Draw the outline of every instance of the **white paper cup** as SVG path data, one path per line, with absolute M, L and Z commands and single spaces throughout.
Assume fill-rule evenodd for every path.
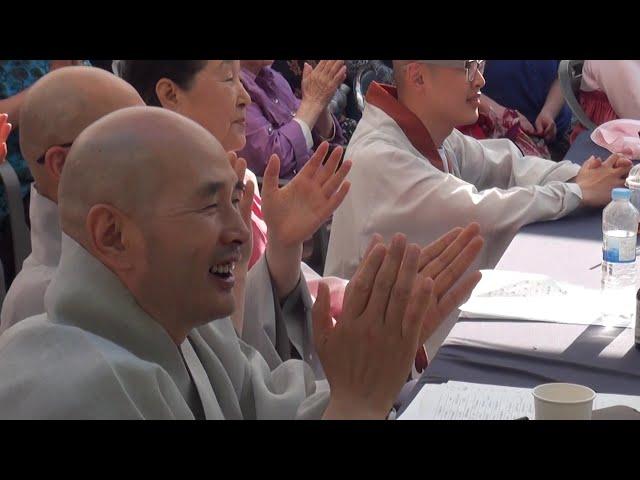
M 535 412 L 535 420 L 590 420 L 592 416 L 593 404 L 596 394 L 593 390 L 587 387 L 575 384 L 563 383 L 550 383 L 537 386 L 533 391 Z

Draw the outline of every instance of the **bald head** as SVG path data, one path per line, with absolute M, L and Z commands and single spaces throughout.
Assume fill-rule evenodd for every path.
M 134 107 L 120 110 L 107 115 L 94 123 L 79 135 L 69 153 L 59 187 L 59 203 L 63 230 L 83 244 L 85 218 L 94 205 L 102 204 L 111 205 L 129 217 L 140 220 L 161 210 L 163 205 L 180 205 L 180 197 L 189 189 L 188 185 L 215 166 L 225 168 L 233 174 L 224 150 L 218 141 L 202 127 L 188 118 L 165 109 L 153 107 Z
M 20 123 L 20 148 L 39 187 L 57 187 L 57 179 L 50 178 L 50 170 L 35 161 L 45 154 L 50 147 L 72 143 L 83 130 L 99 118 L 118 109 L 145 104 L 135 89 L 125 81 L 108 72 L 98 68 L 74 66 L 55 70 L 44 76 L 30 89 L 21 108 Z

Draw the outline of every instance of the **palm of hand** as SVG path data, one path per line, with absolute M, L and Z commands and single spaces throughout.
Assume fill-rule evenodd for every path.
M 272 156 L 265 172 L 262 191 L 262 209 L 269 236 L 285 248 L 300 244 L 313 235 L 318 228 L 326 221 L 340 204 L 348 192 L 349 182 L 343 182 L 352 164 L 347 160 L 335 171 L 342 154 L 342 148 L 338 147 L 330 155 L 323 167 L 322 162 L 328 151 L 329 146 L 327 142 L 323 142 L 300 172 L 284 187 L 278 188 L 279 159 L 276 154 Z
M 327 199 L 319 185 L 311 179 L 298 175 L 284 187 L 270 192 L 263 193 L 262 206 L 265 221 L 269 229 L 284 246 L 288 246 L 306 240 L 321 226 L 328 216 L 326 211 Z

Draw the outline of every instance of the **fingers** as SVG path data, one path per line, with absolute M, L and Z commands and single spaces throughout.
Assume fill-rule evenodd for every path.
M 0 142 L 6 142 L 7 139 L 11 131 L 12 127 L 13 126 L 9 123 L 0 123 Z
M 535 125 L 535 129 L 537 134 L 543 134 L 545 130 L 545 126 L 543 121 L 541 117 L 538 117 L 536 120 Z
M 254 191 L 255 187 L 254 182 L 250 181 L 246 182 L 245 189 L 243 196 L 240 202 L 240 212 L 243 219 L 246 225 L 250 228 L 251 226 L 251 208 L 253 203 Z
M 371 250 L 368 256 L 364 257 L 359 270 L 352 278 L 346 287 L 341 318 L 355 318 L 362 314 L 367 306 L 375 280 L 382 263 L 387 255 L 387 248 L 382 243 L 377 243 Z
M 247 164 L 245 160 L 242 158 L 238 158 L 235 160 L 235 164 L 233 167 L 236 174 L 238 178 L 238 180 L 244 182 Z
M 313 70 L 313 68 L 309 64 L 305 62 L 303 66 L 302 79 L 302 80 L 306 80 Z
M 346 69 L 344 60 L 333 60 L 335 61 L 331 61 L 331 63 L 329 67 L 329 75 L 332 77 L 337 77 L 341 70 Z
M 235 171 L 235 167 L 237 159 L 237 155 L 234 151 L 230 151 L 228 152 L 227 153 L 227 157 L 232 167 Z
M 309 178 L 313 178 L 317 172 L 320 168 L 325 157 L 329 149 L 329 144 L 327 141 L 323 141 L 318 147 L 311 157 L 304 166 L 299 173 L 299 175 Z
M 627 157 L 623 155 L 619 155 L 614 165 L 614 168 L 627 167 L 632 168 L 633 164 L 632 160 Z
M 348 193 L 351 185 L 350 182 L 346 181 L 340 186 L 339 190 L 330 196 L 321 212 L 321 216 L 323 217 L 323 221 L 327 220 L 335 211 L 341 204 Z
M 525 116 L 518 112 L 520 122 L 520 126 L 524 132 L 528 134 L 532 134 L 536 133 L 534 128 Z
M 262 192 L 263 197 L 268 196 L 268 194 L 278 190 L 279 186 L 278 184 L 280 167 L 280 160 L 277 154 L 272 154 L 263 175 Z
M 438 256 L 456 239 L 463 229 L 462 227 L 456 227 L 422 249 L 419 261 L 419 272 L 434 259 Z
M 317 352 L 321 355 L 324 350 L 325 343 L 333 328 L 333 324 L 330 313 L 330 294 L 329 287 L 323 282 L 319 282 L 316 300 L 312 308 L 312 323 L 314 343 Z
M 447 317 L 450 313 L 466 301 L 471 294 L 473 290 L 482 277 L 481 272 L 477 271 L 471 274 L 457 285 L 455 288 L 445 294 L 438 303 L 443 319 Z
M 395 282 L 391 291 L 388 305 L 383 316 L 385 320 L 385 327 L 389 328 L 391 334 L 403 335 L 403 319 L 409 302 L 413 293 L 417 275 L 417 262 L 420 252 L 419 248 L 416 244 L 412 244 L 407 247 Z
M 328 60 L 320 60 L 316 66 L 314 70 L 314 73 L 324 75 L 326 72 L 328 64 Z
M 450 292 L 438 302 L 435 298 L 435 291 L 432 295 L 432 301 L 426 314 L 423 318 L 422 330 L 420 337 L 421 345 L 429 339 L 447 317 L 467 299 L 481 278 L 481 273 L 476 271 L 471 274 L 466 278 L 451 292 Z
M 602 166 L 605 167 L 613 168 L 617 160 L 617 154 L 611 154 L 602 164 Z
M 482 249 L 485 241 L 479 236 L 475 236 L 453 260 L 448 265 L 445 269 L 434 278 L 435 282 L 434 293 L 439 300 L 465 273 L 475 260 Z
M 343 182 L 348 174 L 352 166 L 352 162 L 346 159 L 335 174 L 331 175 L 329 179 L 324 184 L 322 187 L 322 191 L 325 197 L 329 197 L 333 195 Z
M 602 161 L 598 157 L 590 156 L 583 164 L 582 168 L 587 169 L 591 169 L 598 168 L 602 165 Z
M 336 171 L 339 162 L 342 157 L 343 149 L 342 147 L 337 147 L 333 149 L 333 150 L 328 159 L 324 165 L 318 167 L 314 174 L 313 179 L 317 181 L 320 185 L 324 185 L 324 184 Z M 322 142 L 327 144 L 327 151 L 329 146 L 327 142 Z
M 434 284 L 431 278 L 418 276 L 415 284 L 414 291 L 407 307 L 403 322 L 403 338 L 412 338 L 416 340 L 413 351 L 422 343 L 425 337 L 421 335 L 424 330 L 424 320 L 427 316 L 430 309 L 434 302 L 433 295 L 433 290 Z
M 12 127 L 10 123 L 8 123 L 8 114 L 4 113 L 0 115 L 0 143 L 6 142 L 7 139 L 10 133 Z
M 392 289 L 394 287 L 401 264 L 404 257 L 407 243 L 405 234 L 396 234 L 393 238 L 388 252 L 376 276 L 369 301 L 366 309 L 379 315 L 380 323 L 385 323 L 384 314 L 387 308 Z
M 613 171 L 612 173 L 617 177 L 624 179 L 629 172 L 633 165 L 633 164 L 628 158 L 623 155 L 619 154 L 611 154 L 602 164 L 603 167 L 611 168 Z
M 356 271 L 352 277 L 353 278 L 357 277 L 364 266 L 366 262 L 365 261 L 372 251 L 375 246 L 383 242 L 383 238 L 380 234 L 374 233 L 372 236 L 363 256 L 362 255 L 362 260 L 357 267 Z
M 456 259 L 465 248 L 479 235 L 480 229 L 480 225 L 474 222 L 467 226 L 460 234 L 441 254 L 436 257 L 427 265 L 421 270 L 421 274 L 431 277 L 435 280 L 440 273 L 452 262 Z

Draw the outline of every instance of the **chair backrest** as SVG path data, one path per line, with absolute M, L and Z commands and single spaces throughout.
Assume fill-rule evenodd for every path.
M 365 99 L 366 93 L 371 82 L 376 79 L 376 71 L 374 65 L 368 63 L 359 67 L 354 80 L 354 90 L 359 111 L 364 111 Z
M 0 166 L 0 179 L 4 186 L 4 190 L 9 210 L 15 266 L 16 275 L 21 269 L 24 261 L 31 252 L 30 233 L 25 219 L 24 208 L 20 187 L 20 183 L 15 171 L 9 162 L 5 161 Z
M 347 98 L 351 90 L 349 86 L 345 84 L 341 84 L 336 91 L 332 99 L 329 104 L 329 109 L 331 113 L 338 117 L 343 113 L 346 107 L 347 103 Z
M 573 113 L 580 123 L 588 129 L 594 129 L 598 125 L 591 121 L 582 108 L 578 100 L 582 76 L 582 71 L 584 60 L 561 60 L 558 71 L 558 75 L 562 91 L 566 101 Z

